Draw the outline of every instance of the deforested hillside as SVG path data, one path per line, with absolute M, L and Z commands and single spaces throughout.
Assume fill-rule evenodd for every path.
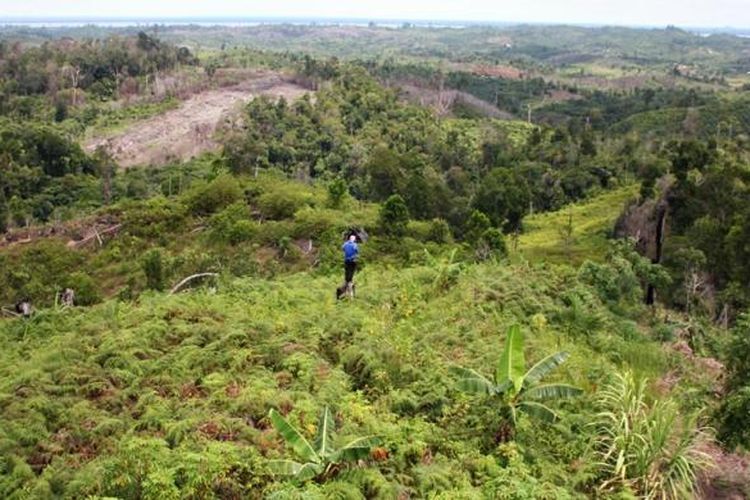
M 608 433 L 627 432 L 598 412 L 623 410 L 598 393 L 618 375 L 647 378 L 642 410 L 632 416 L 640 426 L 666 418 L 682 424 L 665 430 L 686 447 L 655 450 L 650 467 L 666 467 L 677 458 L 698 467 L 708 438 L 687 425 L 694 408 L 688 393 L 712 389 L 714 374 L 701 369 L 701 358 L 687 359 L 664 338 L 670 330 L 674 336 L 680 327 L 642 319 L 635 282 L 621 284 L 616 299 L 584 270 L 495 263 L 468 265 L 452 262 L 450 256 L 425 256 L 425 262 L 405 269 L 369 264 L 358 278 L 358 298 L 337 303 L 333 295 L 334 277 L 300 273 L 280 279 L 224 279 L 202 290 L 175 295 L 148 292 L 136 302 L 108 301 L 89 309 L 46 309 L 29 320 L 3 321 L 0 399 L 4 474 L 0 487 L 5 497 L 102 496 L 126 498 L 175 496 L 237 498 L 277 495 L 323 498 L 346 491 L 347 497 L 418 497 L 441 493 L 451 498 L 491 497 L 512 490 L 537 498 L 590 496 L 600 488 L 625 488 L 637 493 L 662 488 L 634 470 L 624 478 L 601 461 Z M 558 417 L 553 421 L 537 414 L 520 412 L 511 421 L 504 411 L 507 398 L 464 395 L 451 369 L 462 365 L 490 378 L 497 368 L 509 327 L 519 323 L 528 367 L 558 350 L 571 354 L 543 383 L 568 383 L 583 390 L 583 395 L 558 401 L 541 398 Z M 274 408 L 311 440 L 323 406 L 331 407 L 341 445 L 356 436 L 377 435 L 382 444 L 361 460 L 307 484 L 284 483 L 272 473 L 272 459 L 297 457 L 271 425 L 267 414 Z M 689 488 L 690 480 L 674 470 L 673 487 Z M 656 436 L 644 435 L 642 446 L 655 446 Z M 611 264 L 599 266 L 599 273 L 615 272 Z
M 727 35 L 700 36 L 677 29 L 642 30 L 553 26 L 443 28 L 271 25 L 248 27 L 0 28 L 0 497 L 16 499 L 306 498 L 387 499 L 741 498 L 750 495 L 748 361 L 750 158 L 745 39 Z

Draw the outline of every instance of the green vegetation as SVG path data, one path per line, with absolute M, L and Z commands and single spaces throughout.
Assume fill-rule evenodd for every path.
M 299 488 L 302 495 L 349 485 L 359 492 L 377 491 L 386 496 L 402 490 L 417 496 L 440 491 L 476 495 L 502 489 L 509 477 L 530 490 L 585 495 L 589 484 L 570 466 L 588 448 L 589 434 L 578 431 L 598 411 L 589 397 L 571 399 L 558 407 L 558 423 L 520 419 L 514 440 L 499 447 L 492 432 L 502 421 L 496 403 L 467 400 L 454 390 L 449 365 L 485 366 L 501 358 L 502 336 L 497 333 L 518 322 L 529 331 L 523 350 L 528 359 L 543 359 L 545 354 L 561 347 L 571 355 L 556 373 L 558 381 L 583 388 L 589 394 L 619 366 L 629 366 L 640 374 L 651 374 L 655 366 L 679 366 L 648 335 L 633 331 L 632 320 L 610 310 L 569 270 L 556 271 L 491 263 L 464 267 L 451 281 L 438 280 L 444 272 L 441 262 L 396 269 L 369 263 L 357 278 L 360 290 L 355 301 L 336 304 L 332 291 L 338 280 L 327 274 L 298 273 L 268 280 L 255 277 L 221 281 L 217 291 L 207 289 L 180 295 L 144 293 L 137 302 L 111 300 L 89 309 L 44 309 L 28 321 L 3 321 L 2 377 L 4 496 L 19 489 L 76 497 L 91 495 L 131 497 L 157 491 L 178 491 L 180 495 L 217 496 Z M 269 431 L 268 411 L 277 407 L 307 440 L 320 428 L 316 416 L 328 405 L 335 409 L 344 444 L 361 435 L 378 435 L 387 454 L 366 467 L 343 470 L 323 486 L 277 483 L 271 474 L 271 460 L 305 458 L 283 448 L 278 434 Z M 583 301 L 584 317 L 569 314 L 571 297 Z M 707 383 L 699 379 L 684 384 L 683 392 Z M 586 322 L 585 333 L 576 333 L 579 322 Z M 645 350 L 651 357 L 635 357 Z
M 518 238 L 518 253 L 528 260 L 580 264 L 586 259 L 603 259 L 608 248 L 608 239 L 612 230 L 612 220 L 616 219 L 630 199 L 634 198 L 635 192 L 633 187 L 627 186 L 622 188 L 598 195 L 587 202 L 571 204 L 556 212 L 538 213 L 526 218 L 524 223 L 527 231 Z
M 596 454 L 604 465 L 604 474 L 609 477 L 600 487 L 606 491 L 625 485 L 642 498 L 674 498 L 689 497 L 695 493 L 696 471 L 707 468 L 712 464 L 710 458 L 704 450 L 708 437 L 705 429 L 695 427 L 695 422 L 691 421 L 684 427 L 678 416 L 679 410 L 671 402 L 657 401 L 650 406 L 646 401 L 646 380 L 636 381 L 631 373 L 619 374 L 609 385 L 601 390 L 598 403 L 602 411 L 597 416 L 596 426 L 600 429 Z
M 318 423 L 315 439 L 312 445 L 305 439 L 301 432 L 289 423 L 273 409 L 269 412 L 269 417 L 274 427 L 294 451 L 307 462 L 303 464 L 287 460 L 280 460 L 271 463 L 271 469 L 278 474 L 292 476 L 298 481 L 303 482 L 317 476 L 324 480 L 338 472 L 342 462 L 354 462 L 368 457 L 372 449 L 382 441 L 376 437 L 370 437 L 358 438 L 340 448 L 335 448 L 333 443 L 334 439 L 333 434 L 335 423 L 329 408 L 325 406 Z
M 553 410 L 544 405 L 543 401 L 580 395 L 582 391 L 569 385 L 561 384 L 538 384 L 538 382 L 568 358 L 568 352 L 559 352 L 546 357 L 537 363 L 529 370 L 525 371 L 523 336 L 518 325 L 514 325 L 507 331 L 505 347 L 495 373 L 494 380 L 490 381 L 474 370 L 464 368 L 454 367 L 453 371 L 459 377 L 458 386 L 466 392 L 500 397 L 504 398 L 504 408 L 509 415 L 508 424 L 517 425 L 518 421 L 517 411 L 520 411 L 549 422 L 553 422 L 558 418 Z M 504 440 L 513 435 L 504 434 Z
M 738 82 L 747 69 L 748 40 L 726 35 L 699 37 L 680 30 L 596 29 L 548 26 L 450 29 L 265 25 L 247 28 L 159 27 L 160 38 L 128 28 L 0 29 L 0 484 L 2 498 L 666 498 L 686 498 L 705 485 L 726 496 L 748 493 L 749 484 L 709 464 L 750 450 L 749 350 L 748 99 Z M 270 81 L 294 82 L 312 91 L 300 99 L 258 97 L 219 124 L 210 144 L 220 146 L 184 163 L 121 170 L 105 147 L 87 153 L 77 141 L 173 109 L 192 91 L 238 84 L 259 68 Z M 364 228 L 354 298 L 337 301 L 343 236 L 353 228 Z M 12 306 L 30 300 L 33 312 L 20 318 Z M 73 306 L 62 295 L 66 288 L 76 292 Z

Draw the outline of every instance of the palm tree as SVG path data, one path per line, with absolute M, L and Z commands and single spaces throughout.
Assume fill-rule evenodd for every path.
M 513 325 L 508 329 L 504 351 L 497 366 L 492 380 L 471 369 L 460 367 L 452 367 L 451 371 L 458 377 L 457 384 L 458 388 L 469 393 L 480 394 L 500 399 L 503 405 L 503 410 L 510 414 L 510 422 L 515 428 L 519 411 L 548 422 L 554 422 L 558 417 L 554 411 L 543 403 L 547 401 L 576 396 L 582 393 L 582 389 L 566 384 L 539 384 L 541 380 L 570 356 L 568 352 L 559 352 L 546 357 L 526 371 L 523 347 L 523 337 L 519 325 Z M 510 428 L 504 435 L 508 438 L 512 432 Z
M 370 436 L 357 439 L 340 448 L 334 447 L 334 429 L 335 425 L 329 408 L 326 405 L 320 417 L 316 435 L 312 445 L 307 441 L 300 431 L 290 424 L 275 410 L 270 410 L 269 416 L 273 425 L 287 443 L 304 462 L 300 463 L 292 460 L 272 460 L 269 465 L 273 473 L 280 475 L 292 476 L 298 481 L 302 482 L 315 478 L 327 479 L 336 473 L 343 462 L 355 462 L 368 456 L 373 448 L 382 442 L 378 437 Z

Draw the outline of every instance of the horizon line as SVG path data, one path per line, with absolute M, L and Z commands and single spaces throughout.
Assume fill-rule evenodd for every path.
M 86 15 L 56 15 L 52 16 L 0 16 L 0 26 L 30 23 L 36 24 L 76 22 L 97 25 L 102 22 L 168 24 L 173 21 L 179 24 L 194 22 L 265 22 L 283 24 L 283 22 L 308 22 L 326 22 L 330 24 L 342 24 L 347 22 L 366 23 L 410 24 L 429 25 L 446 25 L 503 26 L 507 27 L 524 25 L 539 26 L 565 26 L 595 28 L 611 27 L 664 29 L 672 27 L 687 30 L 722 30 L 745 31 L 750 30 L 749 26 L 715 25 L 682 25 L 670 23 L 664 24 L 626 24 L 591 22 L 515 21 L 501 20 L 449 19 L 354 17 L 340 16 L 237 16 L 233 15 L 157 16 L 108 16 Z

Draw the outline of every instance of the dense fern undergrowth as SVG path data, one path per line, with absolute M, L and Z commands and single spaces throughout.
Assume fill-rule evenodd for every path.
M 405 269 L 370 265 L 358 277 L 358 298 L 337 303 L 332 292 L 338 277 L 303 272 L 272 280 L 254 278 L 226 279 L 215 286 L 179 295 L 146 292 L 136 302 L 107 301 L 87 309 L 42 309 L 31 319 L 0 322 L 0 412 L 4 424 L 0 428 L 0 493 L 7 498 L 99 497 L 142 498 L 384 498 L 409 497 L 456 498 L 573 498 L 593 495 L 606 473 L 595 461 L 596 388 L 617 372 L 626 369 L 653 380 L 671 368 L 685 378 L 682 391 L 700 390 L 702 377 L 654 341 L 638 306 L 607 308 L 593 287 L 583 283 L 572 268 L 488 263 L 461 266 L 438 259 Z M 459 392 L 448 370 L 457 364 L 491 374 L 502 350 L 507 327 L 518 322 L 525 333 L 525 355 L 530 364 L 559 349 L 570 352 L 570 358 L 551 378 L 583 388 L 585 395 L 553 405 L 560 418 L 552 424 L 521 416 L 514 440 L 499 440 L 496 430 L 503 417 L 492 401 Z M 274 408 L 310 437 L 315 432 L 317 416 L 325 405 L 332 409 L 342 443 L 361 435 L 378 435 L 383 445 L 368 458 L 341 470 L 327 481 L 296 483 L 270 474 L 269 460 L 291 456 L 267 418 Z
M 135 39 L 77 46 L 85 57 L 107 63 L 83 85 L 34 87 L 40 62 L 69 56 L 62 45 L 28 50 L 0 44 L 9 96 L 0 109 L 0 441 L 0 499 L 106 498 L 447 499 L 692 498 L 703 483 L 720 490 L 724 476 L 709 472 L 713 456 L 748 449 L 750 428 L 748 278 L 748 101 L 745 87 L 729 88 L 723 79 L 703 75 L 717 90 L 690 87 L 589 92 L 536 78 L 509 79 L 478 74 L 470 67 L 447 76 L 450 86 L 527 120 L 497 120 L 457 106 L 439 113 L 411 103 L 396 87 L 399 81 L 443 88 L 443 74 L 430 63 L 344 61 L 239 49 L 208 54 L 202 68 L 188 49 L 163 44 L 143 33 Z M 166 72 L 215 84 L 216 70 L 247 69 L 250 63 L 287 71 L 312 93 L 294 101 L 257 98 L 215 134 L 221 150 L 164 167 L 120 170 L 106 150 L 85 154 L 76 137 L 180 105 L 174 99 L 151 100 L 148 82 Z M 338 301 L 342 236 L 353 228 L 366 229 L 355 299 Z M 120 62 L 101 51 L 119 47 L 134 58 L 155 61 L 121 81 Z M 120 113 L 109 108 L 130 94 L 144 98 Z M 21 319 L 8 306 L 30 300 L 34 313 Z M 172 294 L 173 285 L 196 273 L 205 277 Z M 75 308 L 58 304 L 64 289 L 75 290 Z M 750 481 L 740 478 L 726 490 L 747 489 Z M 56 65 L 44 64 L 50 79 L 58 73 Z

